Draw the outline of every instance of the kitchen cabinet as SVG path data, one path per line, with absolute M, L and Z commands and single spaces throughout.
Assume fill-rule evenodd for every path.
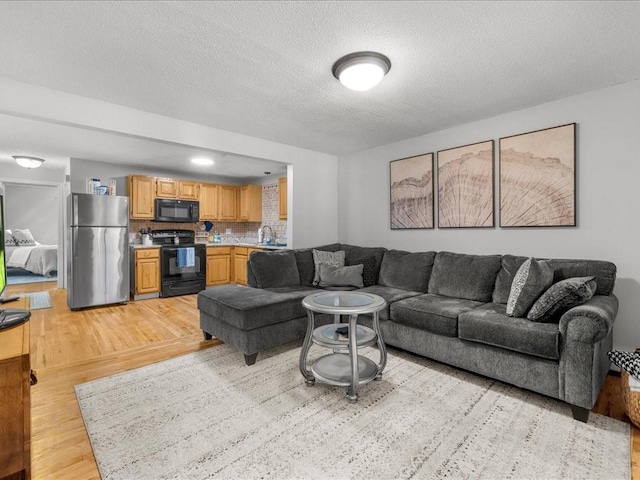
M 218 211 L 219 199 L 219 185 L 216 184 L 202 183 L 199 189 L 199 199 L 200 205 L 199 216 L 201 221 L 209 220 L 210 221 L 216 221 L 219 217 Z
M 134 273 L 133 277 L 134 283 L 133 288 L 134 300 L 140 295 L 145 295 L 145 298 L 158 297 L 161 287 L 161 278 L 160 247 L 153 248 L 134 248 Z
M 238 217 L 240 221 L 258 222 L 262 222 L 262 185 L 247 185 L 245 186 L 239 187 L 239 213 Z
M 278 185 L 279 207 L 279 220 L 287 220 L 287 209 L 288 205 L 287 198 L 287 177 L 283 177 L 278 179 Z
M 262 249 L 253 248 L 249 247 L 240 247 L 236 246 L 234 250 L 234 283 L 243 285 L 247 285 L 247 263 L 248 259 L 252 252 L 257 251 L 261 251 Z
M 31 427 L 30 388 L 32 381 L 32 372 L 30 366 L 30 321 L 25 323 L 0 331 L 0 478 L 5 477 L 27 479 L 31 479 L 31 462 L 30 445 Z M 29 309 L 28 298 L 24 297 L 11 304 L 10 308 Z M 33 383 L 35 383 L 35 374 L 33 374 Z
M 225 221 L 235 221 L 238 219 L 237 212 L 237 195 L 238 187 L 230 185 L 219 185 L 219 211 L 218 209 L 219 216 L 218 220 Z
M 130 212 L 130 219 L 154 219 L 154 204 L 156 189 L 156 181 L 155 177 L 151 177 L 136 175 L 130 175 L 128 179 Z
M 178 180 L 178 198 L 182 200 L 198 200 L 198 196 L 199 186 L 198 182 L 185 180 Z
M 178 198 L 178 181 L 174 179 L 168 178 L 156 178 L 156 196 L 162 198 Z
M 216 246 L 212 247 L 207 247 L 206 266 L 206 285 L 209 286 L 227 284 L 231 282 L 232 274 L 231 268 L 232 266 L 231 260 L 232 256 L 232 247 L 224 246 Z

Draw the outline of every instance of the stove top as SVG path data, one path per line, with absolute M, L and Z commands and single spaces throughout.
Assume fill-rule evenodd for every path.
M 173 246 L 177 245 L 184 246 L 195 246 L 195 233 L 191 230 L 152 230 L 152 240 L 154 245 L 169 246 Z

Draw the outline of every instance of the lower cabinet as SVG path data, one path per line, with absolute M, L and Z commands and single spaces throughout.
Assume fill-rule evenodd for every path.
M 134 257 L 131 289 L 134 299 L 158 297 L 161 289 L 161 275 L 160 248 L 138 248 L 134 249 Z
M 231 256 L 232 247 L 227 247 L 222 246 L 218 247 L 207 247 L 206 266 L 206 285 L 209 286 L 227 284 L 231 282 L 232 276 L 232 269 Z
M 247 264 L 248 258 L 252 252 L 257 251 L 261 251 L 262 249 L 253 248 L 247 247 L 235 247 L 234 258 L 234 283 L 243 285 L 247 285 Z

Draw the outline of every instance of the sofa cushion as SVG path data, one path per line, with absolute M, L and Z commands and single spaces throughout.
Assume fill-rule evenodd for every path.
M 483 305 L 482 303 L 464 299 L 447 297 L 431 294 L 425 294 L 394 302 L 390 308 L 390 319 L 394 322 L 414 327 L 442 335 L 453 337 L 458 336 L 458 315 Z
M 524 317 L 535 302 L 552 283 L 554 274 L 553 270 L 547 261 L 542 261 L 529 258 L 521 265 L 516 274 L 513 281 L 507 305 L 506 311 L 507 315 L 517 317 Z
M 382 262 L 378 281 L 379 285 L 412 291 L 426 293 L 433 264 L 435 252 L 422 252 L 412 253 L 404 251 L 394 250 L 389 250 L 384 255 Z
M 582 304 L 592 298 L 596 290 L 596 284 L 595 277 L 590 276 L 588 277 L 577 277 L 563 280 L 552 285 L 535 303 L 532 307 L 527 316 L 529 320 L 537 322 L 558 322 L 561 315 L 571 308 Z
M 315 272 L 314 262 L 312 253 L 313 249 L 309 248 L 310 249 L 299 249 L 293 250 L 296 260 L 300 277 L 300 283 L 304 286 L 312 286 Z M 336 251 L 340 250 L 341 245 L 337 243 L 318 247 L 314 248 L 317 250 L 330 251 Z
M 525 318 L 512 317 L 506 316 L 506 304 L 488 303 L 476 309 L 461 314 L 458 318 L 458 335 L 460 339 L 494 346 L 511 350 L 525 354 L 555 360 L 559 359 L 560 350 L 559 345 L 559 328 L 557 324 L 531 322 Z
M 330 252 L 314 249 L 312 252 L 314 263 L 314 274 L 313 285 L 319 285 L 320 279 L 320 264 L 326 264 L 337 267 L 341 267 L 345 265 L 345 252 L 341 250 L 334 252 Z
M 320 274 L 319 287 L 353 287 L 362 288 L 364 287 L 362 274 L 364 266 L 362 264 L 351 266 L 336 267 L 332 265 L 321 263 L 320 266 Z
M 294 253 L 288 249 L 284 251 L 257 251 L 252 253 L 249 258 L 248 262 L 255 279 L 257 288 L 274 288 L 300 284 L 300 278 Z
M 616 276 L 616 265 L 608 261 L 594 260 L 549 259 L 550 264 L 554 270 L 554 283 L 568 278 L 590 276 L 595 276 L 597 286 L 596 295 L 609 295 L 613 292 Z M 507 303 L 514 276 L 520 266 L 528 257 L 505 255 L 502 258 L 502 267 L 497 277 L 496 282 L 495 289 L 493 293 L 493 302 L 498 303 Z
M 497 275 L 501 267 L 501 255 L 471 255 L 448 252 L 438 252 L 435 257 L 433 268 L 428 287 L 428 293 L 483 302 L 491 301 Z
M 423 292 L 411 291 L 404 289 L 383 286 L 381 285 L 375 285 L 373 286 L 367 287 L 357 290 L 361 292 L 366 292 L 380 296 L 386 300 L 387 306 L 379 312 L 379 319 L 385 321 L 390 318 L 390 305 L 400 300 L 411 297 L 422 295 Z M 365 316 L 371 316 L 370 314 Z
M 376 258 L 372 256 L 364 258 L 358 258 L 350 259 L 348 256 L 345 261 L 345 264 L 350 266 L 357 265 L 363 265 L 362 278 L 364 287 L 374 285 L 377 283 L 377 275 L 375 267 L 376 263 Z
M 206 288 L 198 294 L 197 301 L 198 309 L 218 319 L 243 330 L 250 330 L 302 317 L 306 317 L 307 313 L 301 302 L 305 296 L 319 292 L 316 288 L 300 287 L 294 289 L 287 287 L 279 291 L 259 289 L 233 284 Z

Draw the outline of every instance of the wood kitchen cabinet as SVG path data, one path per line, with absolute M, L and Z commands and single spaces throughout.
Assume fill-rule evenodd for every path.
M 139 295 L 146 295 L 149 297 L 158 296 L 161 289 L 161 275 L 160 248 L 134 248 L 134 286 L 133 291 L 134 295 L 134 299 Z
M 221 285 L 231 283 L 232 275 L 232 264 L 231 260 L 232 256 L 232 247 L 224 246 L 216 246 L 212 247 L 207 247 L 206 266 L 206 286 Z
M 156 178 L 156 196 L 162 198 L 178 198 L 178 181 L 174 179 L 170 178 Z
M 31 456 L 30 452 L 31 420 L 30 395 L 31 379 L 30 356 L 30 321 L 22 324 L 0 331 L 0 478 L 8 477 L 12 478 L 31 479 Z M 11 308 L 28 309 L 28 298 L 23 297 L 17 301 L 11 304 Z
M 262 185 L 247 185 L 245 186 L 239 187 L 239 212 L 238 219 L 242 221 L 257 222 L 262 222 Z
M 199 196 L 199 183 L 194 181 L 182 180 L 178 180 L 178 198 L 182 200 L 198 200 Z
M 288 205 L 287 198 L 287 177 L 282 177 L 278 179 L 278 185 L 279 207 L 279 220 L 287 220 L 287 209 Z
M 253 248 L 247 247 L 240 247 L 236 246 L 234 254 L 234 283 L 243 285 L 247 285 L 247 264 L 248 258 L 252 252 L 257 251 L 261 251 L 262 249 Z
M 238 187 L 231 185 L 218 185 L 219 191 L 219 217 L 218 219 L 222 221 L 235 221 L 238 219 L 237 210 L 237 195 Z
M 156 181 L 155 177 L 151 177 L 136 175 L 129 175 L 128 180 L 129 193 L 130 215 L 130 219 L 154 219 L 154 202 L 156 194 Z
M 218 209 L 219 201 L 219 185 L 216 184 L 202 183 L 199 189 L 199 200 L 200 204 L 199 217 L 201 221 L 209 220 L 210 221 L 215 221 L 219 219 Z

